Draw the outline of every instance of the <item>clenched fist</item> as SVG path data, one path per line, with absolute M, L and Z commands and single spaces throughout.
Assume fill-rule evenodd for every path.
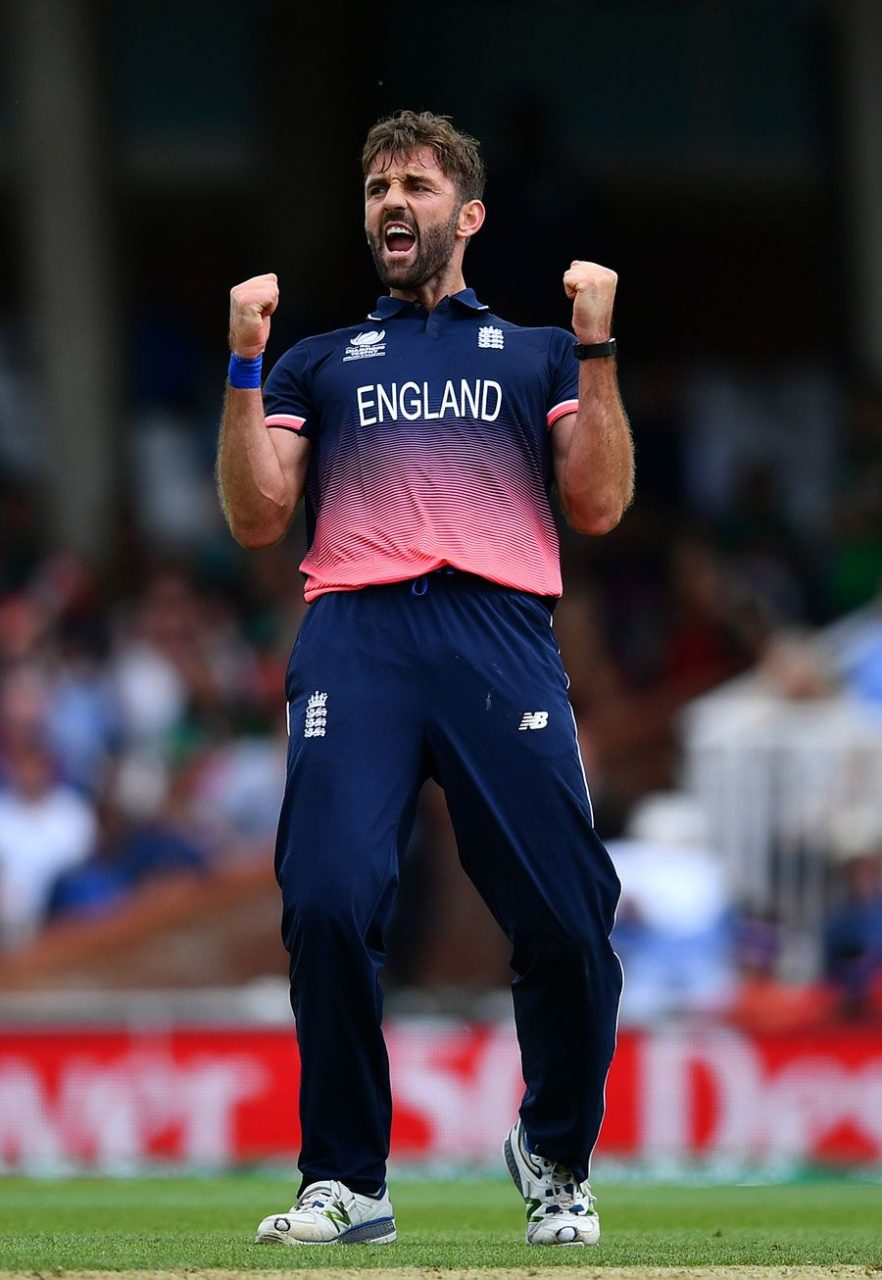
M 615 272 L 598 264 L 575 259 L 562 277 L 566 294 L 573 302 L 572 328 L 579 341 L 586 344 L 594 344 L 607 341 L 611 337 L 612 314 L 618 277 Z
M 279 293 L 277 276 L 273 273 L 254 277 L 234 287 L 230 295 L 230 312 L 229 339 L 231 352 L 241 357 L 252 358 L 261 355 L 267 345 L 270 329 L 270 317 L 278 305 Z

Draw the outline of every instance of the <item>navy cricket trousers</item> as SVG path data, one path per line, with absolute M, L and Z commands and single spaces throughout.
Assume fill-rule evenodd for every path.
M 443 570 L 414 581 L 323 595 L 309 607 L 295 643 L 287 675 L 290 730 L 286 786 L 277 839 L 276 870 L 283 898 L 282 935 L 290 956 L 291 997 L 302 1064 L 300 1103 L 302 1184 L 335 1177 L 362 1194 L 374 1192 L 384 1183 L 391 1121 L 390 1069 L 381 1029 L 384 937 L 396 896 L 399 860 L 411 834 L 419 787 L 432 775 L 445 791 L 462 864 L 512 945 L 514 1011 L 526 1089 L 519 1114 L 535 1150 L 585 1178 L 602 1119 L 606 1076 L 612 1059 L 622 975 L 609 940 L 620 886 L 607 851 L 595 832 L 567 688 L 548 605 L 540 598 L 461 573 Z

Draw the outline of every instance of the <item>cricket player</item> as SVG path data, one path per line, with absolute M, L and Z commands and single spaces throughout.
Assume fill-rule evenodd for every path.
M 386 1178 L 391 1116 L 389 1065 L 381 1027 L 384 940 L 421 785 L 431 776 L 444 788 L 463 866 L 512 944 L 514 1010 L 526 1090 L 503 1150 L 508 1169 L 527 1206 L 526 1243 L 551 1246 L 595 1244 L 601 1228 L 588 1180 L 614 1045 L 622 971 L 609 942 L 620 883 L 596 832 L 551 616 L 562 588 L 552 486 L 573 528 L 599 536 L 613 530 L 632 499 L 633 447 L 617 384 L 612 318 L 617 276 L 603 266 L 576 259 L 562 275 L 574 329 L 519 327 L 494 314 L 464 282 L 463 255 L 484 222 L 484 168 L 478 144 L 443 116 L 405 111 L 380 121 L 369 131 L 363 151 L 365 233 L 385 293 L 367 316 L 330 333 L 305 338 L 281 356 L 262 386 L 262 359 L 280 292 L 274 273 L 251 278 L 231 290 L 229 374 L 217 463 L 219 494 L 232 534 L 247 548 L 277 543 L 305 496 L 308 547 L 301 565 L 308 607 L 286 672 L 290 735 L 276 855 L 301 1067 L 301 1187 L 294 1206 L 259 1223 L 257 1241 L 290 1245 L 391 1242 L 397 1234 Z

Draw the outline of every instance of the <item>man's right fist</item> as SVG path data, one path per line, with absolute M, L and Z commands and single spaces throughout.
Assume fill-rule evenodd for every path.
M 230 348 L 233 353 L 244 358 L 252 358 L 262 354 L 267 344 L 270 330 L 270 317 L 278 305 L 279 293 L 277 276 L 273 273 L 254 277 L 232 288 L 230 296 L 230 313 L 229 336 Z

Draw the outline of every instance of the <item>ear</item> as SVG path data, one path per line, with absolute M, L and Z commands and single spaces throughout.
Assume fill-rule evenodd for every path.
M 461 238 L 468 240 L 482 227 L 485 217 L 485 207 L 481 201 L 476 199 L 466 202 L 460 209 L 457 225 L 457 235 Z

